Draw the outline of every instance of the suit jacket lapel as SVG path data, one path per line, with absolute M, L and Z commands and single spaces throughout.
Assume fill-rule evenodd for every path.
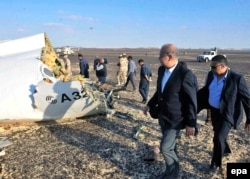
M 159 72 L 158 82 L 158 86 L 160 93 L 162 93 L 162 89 L 161 91 L 162 87 L 162 80 L 165 70 L 164 66 L 162 69 L 161 67 L 161 70 Z
M 223 94 L 224 95 L 225 94 L 225 90 L 229 88 L 227 87 L 229 84 L 230 77 L 229 79 L 229 77 L 231 74 L 230 70 L 228 70 L 228 73 L 226 78 L 224 84 L 222 91 L 221 99 Z
M 214 79 L 214 75 L 212 71 L 211 70 L 208 74 L 206 84 L 206 86 L 209 86 L 213 80 Z

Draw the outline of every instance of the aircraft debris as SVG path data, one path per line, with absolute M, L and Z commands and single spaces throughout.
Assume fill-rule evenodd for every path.
M 70 76 L 65 69 L 63 60 L 57 55 L 48 37 L 44 32 L 36 35 L 15 40 L 11 40 L 6 42 L 0 43 L 0 79 L 2 82 L 0 89 L 1 108 L 0 109 L 0 120 L 16 120 L 20 119 L 39 120 L 53 120 L 65 118 L 74 118 L 107 112 L 112 105 L 112 99 L 111 97 L 114 91 L 107 91 L 106 94 L 96 89 L 91 80 L 80 75 Z M 6 77 L 11 77 L 15 76 L 19 78 L 9 78 L 6 81 Z
M 136 132 L 133 136 L 133 138 L 137 140 L 139 138 L 139 134 L 143 131 L 144 128 L 145 130 L 145 126 L 144 125 L 140 125 L 142 126 L 139 126 L 137 130 L 136 131 Z
M 7 141 L 7 137 L 0 137 L 0 157 L 5 155 L 5 151 L 4 148 L 8 146 L 12 145 L 12 142 L 8 140 Z

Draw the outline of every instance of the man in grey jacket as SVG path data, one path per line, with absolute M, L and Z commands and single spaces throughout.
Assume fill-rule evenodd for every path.
M 130 80 L 131 82 L 131 83 L 133 87 L 133 91 L 137 90 L 136 89 L 134 78 L 134 77 L 136 73 L 137 67 L 136 68 L 136 63 L 134 61 L 132 56 L 128 56 L 128 62 L 129 60 L 128 69 L 128 74 L 126 84 L 124 86 L 125 90 Z

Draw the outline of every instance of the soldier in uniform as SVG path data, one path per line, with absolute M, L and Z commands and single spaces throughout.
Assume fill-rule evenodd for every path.
M 63 58 L 65 67 L 66 73 L 68 76 L 72 75 L 71 68 L 71 63 L 69 59 L 67 54 L 64 54 Z
M 128 65 L 128 61 L 125 53 L 123 53 L 123 54 L 119 56 L 119 64 L 118 62 L 119 69 L 117 75 L 117 79 L 118 83 L 117 86 L 120 86 L 125 84 L 127 79 Z

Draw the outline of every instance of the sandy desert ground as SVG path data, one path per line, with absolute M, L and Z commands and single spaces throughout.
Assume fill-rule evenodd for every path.
M 108 117 L 100 115 L 78 119 L 71 119 L 48 122 L 32 123 L 24 122 L 0 123 L 0 136 L 7 136 L 14 144 L 6 148 L 6 155 L 0 158 L 0 173 L 3 178 L 73 178 L 96 179 L 151 179 L 164 171 L 164 162 L 161 155 L 155 163 L 145 163 L 143 159 L 145 155 L 153 145 L 159 145 L 161 135 L 159 127 L 156 120 L 144 116 L 141 111 L 145 105 L 140 103 L 141 99 L 138 91 L 132 93 L 132 88 L 129 84 L 127 91 L 120 92 L 121 99 L 116 103 L 115 110 L 129 114 L 133 117 L 127 119 L 123 119 L 113 116 Z M 198 116 L 201 126 L 199 136 L 187 138 L 183 133 L 178 139 L 177 148 L 181 166 L 180 178 L 225 178 L 226 173 L 212 176 L 205 173 L 210 161 L 212 152 L 212 129 L 210 124 L 204 124 L 206 111 L 204 111 Z M 154 93 L 157 74 L 157 69 L 159 65 L 158 56 L 159 49 L 81 49 L 80 52 L 88 59 L 91 66 L 90 73 L 90 78 L 95 79 L 95 75 L 92 68 L 95 55 L 106 57 L 109 59 L 108 70 L 108 78 L 107 83 L 115 86 L 117 67 L 118 55 L 124 52 L 133 56 L 136 61 L 141 58 L 152 68 L 153 74 L 153 82 L 151 83 L 149 97 Z M 249 139 L 250 135 L 244 131 L 244 125 L 243 122 L 238 131 L 232 130 L 229 136 L 229 142 L 232 148 L 233 153 L 223 159 L 223 168 L 226 169 L 226 162 L 250 162 L 250 144 Z M 234 51 L 224 50 L 218 52 L 227 55 L 231 69 L 244 75 L 250 87 L 250 51 Z M 181 60 L 186 61 L 188 66 L 197 76 L 199 83 L 199 87 L 203 86 L 207 72 L 209 67 L 209 63 L 202 63 L 196 62 L 196 56 L 202 52 L 202 49 L 196 50 L 185 49 L 180 51 L 179 55 Z M 75 75 L 79 73 L 77 56 L 70 56 L 74 73 Z M 142 125 L 146 126 L 145 127 L 138 140 L 132 138 L 137 128 Z M 137 86 L 139 81 L 139 77 L 137 74 L 136 80 Z

